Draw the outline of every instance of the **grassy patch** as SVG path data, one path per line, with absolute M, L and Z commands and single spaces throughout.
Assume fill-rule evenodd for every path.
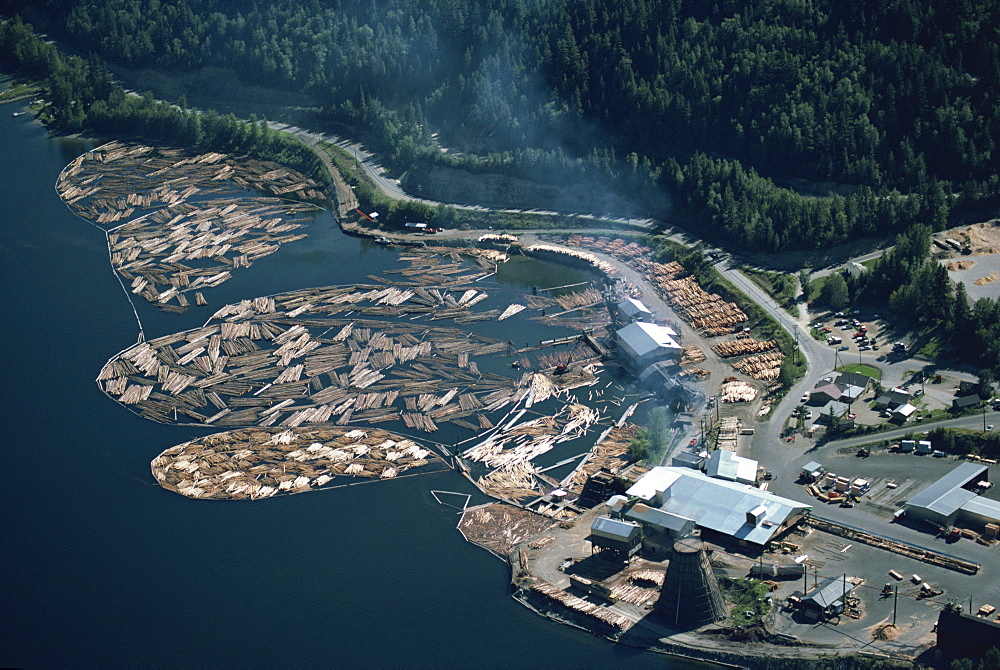
M 768 598 L 771 589 L 760 580 L 749 578 L 735 579 L 727 577 L 719 577 L 719 584 L 725 595 L 727 601 L 731 606 L 730 621 L 733 625 L 742 626 L 750 625 L 760 622 L 770 609 Z
M 943 346 L 943 342 L 937 337 L 930 337 L 916 353 L 917 356 L 935 360 L 941 357 L 944 353 Z
M 876 380 L 880 380 L 882 376 L 882 371 L 877 367 L 865 364 L 848 364 L 837 368 L 838 371 L 843 372 L 852 372 L 862 374 L 872 378 Z
M 40 94 L 42 90 L 39 85 L 28 83 L 17 83 L 0 93 L 0 104 L 28 97 L 33 97 Z
M 741 268 L 741 271 L 759 286 L 780 305 L 793 316 L 797 315 L 796 298 L 795 294 L 798 283 L 797 279 L 794 275 L 771 272 L 750 268 Z

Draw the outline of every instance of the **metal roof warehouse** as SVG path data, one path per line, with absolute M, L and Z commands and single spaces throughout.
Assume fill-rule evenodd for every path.
M 811 507 L 750 486 L 713 478 L 688 467 L 654 467 L 635 483 L 625 494 L 643 499 L 648 504 L 670 514 L 692 520 L 703 531 L 714 533 L 724 540 L 736 540 L 740 545 L 763 547 L 780 532 L 796 523 Z

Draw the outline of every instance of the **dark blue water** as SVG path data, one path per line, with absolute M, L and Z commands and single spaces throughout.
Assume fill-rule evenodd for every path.
M 92 380 L 107 358 L 136 340 L 137 327 L 126 297 L 109 267 L 104 236 L 68 211 L 52 189 L 58 171 L 90 144 L 50 137 L 27 117 L 11 118 L 15 106 L 0 107 L 0 257 L 4 367 L 2 405 L 3 605 L 0 609 L 0 664 L 7 666 L 132 665 L 181 667 L 230 666 L 493 667 L 664 667 L 669 659 L 623 647 L 538 617 L 509 598 L 508 568 L 488 553 L 465 543 L 457 532 L 455 511 L 435 504 L 429 489 L 472 491 L 458 476 L 446 473 L 248 503 L 193 501 L 158 488 L 149 473 L 149 461 L 163 449 L 201 434 L 196 429 L 158 425 L 138 418 L 100 394 Z M 227 301 L 314 284 L 358 281 L 392 262 L 391 252 L 344 237 L 322 216 L 310 230 L 310 245 L 264 259 L 208 295 L 213 309 Z M 209 310 L 170 315 L 138 304 L 149 337 L 201 324 Z

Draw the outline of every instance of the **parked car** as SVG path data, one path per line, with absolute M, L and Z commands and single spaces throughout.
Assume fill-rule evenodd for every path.
M 806 402 L 810 399 L 810 394 L 808 392 L 803 394 L 802 399 L 801 397 L 800 402 Z
M 986 426 L 986 430 L 989 431 L 993 431 L 994 427 L 994 425 L 992 424 L 990 424 Z
M 846 351 L 850 349 L 851 348 L 847 345 L 843 345 L 838 348 L 838 351 Z
M 806 420 L 811 420 L 813 416 L 813 415 L 812 411 L 808 411 L 806 414 Z M 992 428 L 991 426 L 990 429 Z
M 866 351 L 871 349 L 871 347 L 867 345 L 863 345 L 859 347 L 859 351 Z

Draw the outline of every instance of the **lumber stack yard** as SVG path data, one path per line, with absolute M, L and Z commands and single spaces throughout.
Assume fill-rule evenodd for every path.
M 441 459 L 412 440 L 378 429 L 359 429 L 335 428 L 309 429 L 299 427 L 287 429 L 269 428 L 241 429 L 214 434 L 169 448 L 156 457 L 151 464 L 152 474 L 163 488 L 192 498 L 225 500 L 242 499 L 252 500 L 346 485 L 356 479 L 389 479 L 430 464 L 438 466 L 430 471 L 438 472 L 447 468 Z
M 275 251 L 281 246 L 306 237 L 298 232 L 309 220 L 298 215 L 315 212 L 319 208 L 307 202 L 325 199 L 316 183 L 299 173 L 273 163 L 216 153 L 196 154 L 180 149 L 111 142 L 76 158 L 58 175 L 56 191 L 74 213 L 106 231 L 113 268 L 136 294 L 168 311 L 184 311 L 190 304 L 189 294 L 193 292 L 195 304 L 207 304 L 203 291 L 231 278 L 231 272 Z M 251 191 L 265 192 L 278 197 L 262 197 Z
M 642 245 L 612 237 L 572 235 L 565 241 L 569 246 L 594 249 L 608 254 L 625 263 L 648 279 L 656 292 L 684 321 L 706 338 L 715 338 L 731 333 L 748 320 L 746 314 L 736 305 L 704 290 L 692 276 L 687 276 L 684 267 L 675 261 L 660 263 L 649 259 L 649 249 Z M 757 341 L 748 332 L 738 333 L 735 339 L 710 345 L 713 352 L 721 358 L 727 359 L 732 368 L 752 379 L 772 383 L 778 379 L 784 354 L 777 350 L 777 342 L 773 340 Z M 750 402 L 757 398 L 759 390 L 750 383 L 727 377 L 720 390 L 720 399 L 724 402 Z M 681 361 L 681 376 L 697 380 L 709 377 L 709 372 L 695 364 L 705 360 L 705 354 L 695 346 L 684 348 Z

